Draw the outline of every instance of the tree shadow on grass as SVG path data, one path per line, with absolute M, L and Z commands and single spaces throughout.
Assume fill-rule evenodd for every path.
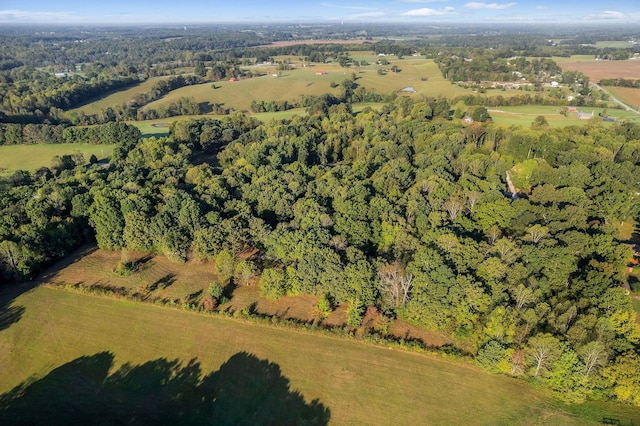
M 15 300 L 22 294 L 34 288 L 35 284 L 32 282 L 26 282 L 4 288 L 0 287 L 0 331 L 4 330 L 21 319 L 26 309 L 24 306 L 18 305 L 15 304 Z
M 17 306 L 10 303 L 0 303 L 0 331 L 6 329 L 14 323 L 18 322 L 21 318 L 25 311 L 24 306 L 17 305 Z
M 129 424 L 134 425 L 158 424 L 183 425 L 197 424 L 234 425 L 327 425 L 330 418 L 330 410 L 317 400 L 307 403 L 299 392 L 290 389 L 290 380 L 283 375 L 278 365 L 245 352 L 236 353 L 217 370 L 201 378 L 201 366 L 195 359 L 185 363 L 176 360 L 158 359 L 138 365 L 125 364 L 109 376 L 114 357 L 112 353 L 103 352 L 79 358 L 57 368 L 43 378 L 26 382 L 0 396 L 0 424 L 95 425 Z

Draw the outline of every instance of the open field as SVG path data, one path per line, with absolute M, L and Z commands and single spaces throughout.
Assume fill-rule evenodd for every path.
M 578 119 L 575 113 L 568 113 L 567 117 L 562 116 L 559 111 L 561 107 L 557 106 L 550 106 L 530 105 L 532 106 L 500 107 L 490 108 L 489 111 L 494 121 L 499 124 L 510 125 L 520 125 L 524 127 L 528 127 L 532 124 L 536 117 L 541 115 L 545 117 L 550 127 L 562 127 L 574 125 L 581 126 L 586 124 L 587 120 Z M 640 116 L 628 111 L 617 109 L 607 109 L 607 114 L 612 117 L 636 122 L 640 121 Z M 595 119 L 600 119 L 596 116 L 605 109 L 599 108 L 591 108 L 583 107 L 579 111 L 591 113 L 593 111 L 595 115 Z M 613 123 L 602 123 L 606 125 Z
M 228 403 L 219 416 L 250 416 L 255 409 L 261 415 L 279 413 L 294 401 L 302 400 L 307 408 L 299 413 L 313 413 L 333 424 L 597 424 L 604 415 L 619 418 L 626 424 L 640 421 L 640 411 L 629 407 L 589 404 L 578 406 L 564 406 L 523 382 L 485 373 L 473 366 L 439 358 L 371 345 L 342 338 L 248 323 L 244 321 L 80 294 L 53 288 L 39 287 L 18 295 L 6 291 L 0 295 L 2 304 L 21 309 L 21 314 L 0 330 L 0 392 L 6 392 L 28 380 L 30 385 L 17 392 L 0 396 L 0 416 L 6 423 L 45 420 L 50 424 L 64 423 L 81 415 L 103 415 L 127 424 L 135 414 L 138 419 L 185 415 L 193 412 L 206 412 L 206 404 L 215 404 L 215 395 Z M 207 394 L 206 385 L 227 390 L 233 394 Z M 240 417 L 231 422 L 251 422 L 250 417 Z
M 623 40 L 620 40 L 616 41 L 597 41 L 595 44 L 596 47 L 601 48 L 611 48 L 622 49 L 634 47 L 634 44 L 630 43 L 629 41 Z
M 616 87 L 608 86 L 604 86 L 604 89 L 609 92 L 616 98 L 626 104 L 637 110 L 640 109 L 640 89 L 632 88 Z M 637 78 L 640 79 L 640 73 Z
M 640 78 L 640 61 L 636 60 L 613 61 L 579 60 L 571 62 L 566 62 L 559 64 L 564 71 L 578 71 L 588 76 L 591 81 L 597 83 L 602 79 L 611 78 L 621 78 L 634 80 Z
M 212 262 L 201 263 L 193 261 L 181 264 L 171 262 L 165 257 L 142 252 L 128 252 L 130 260 L 141 260 L 139 271 L 128 276 L 116 275 L 113 270 L 121 258 L 121 252 L 110 252 L 86 246 L 68 259 L 68 265 L 63 263 L 61 268 L 49 273 L 42 282 L 60 285 L 75 285 L 107 287 L 114 289 L 122 289 L 128 293 L 149 291 L 147 298 L 174 301 L 177 306 L 186 300 L 199 304 L 210 283 L 217 280 Z M 255 282 L 252 286 L 232 286 L 227 289 L 227 295 L 232 299 L 220 309 L 236 312 L 250 307 L 253 311 L 261 315 L 290 319 L 304 323 L 312 323 L 315 316 L 314 306 L 317 302 L 316 298 L 311 296 L 284 297 L 273 302 L 260 297 L 258 287 Z M 464 342 L 449 338 L 444 333 L 430 332 L 413 327 L 397 320 L 390 332 L 400 338 L 421 340 L 425 346 L 434 347 L 450 344 L 465 350 Z M 344 307 L 340 307 L 325 320 L 321 324 L 342 327 L 344 323 Z
M 99 159 L 109 158 L 113 149 L 112 145 L 69 144 L 68 144 L 44 144 L 40 145 L 16 145 L 0 146 L 0 174 L 5 174 L 12 173 L 18 170 L 34 171 L 42 166 L 51 167 L 53 156 L 60 156 L 74 153 L 79 150 L 83 153 L 87 162 L 92 154 Z
M 68 115 L 74 112 L 78 112 L 83 111 L 86 115 L 96 114 L 108 107 L 112 107 L 124 104 L 132 99 L 135 95 L 149 92 L 154 84 L 161 78 L 168 78 L 166 77 L 160 77 L 156 78 L 151 78 L 129 87 L 116 90 L 105 94 L 97 98 L 89 100 L 85 104 L 65 112 Z
M 233 82 L 225 81 L 215 83 L 216 89 L 212 89 L 213 83 L 207 83 L 181 88 L 171 92 L 163 98 L 147 105 L 144 109 L 156 108 L 161 104 L 167 105 L 183 97 L 192 97 L 197 102 L 208 102 L 222 104 L 226 107 L 232 107 L 238 110 L 250 110 L 252 100 L 285 100 L 292 101 L 298 99 L 303 95 L 321 95 L 327 93 L 339 94 L 339 88 L 330 88 L 330 82 L 338 83 L 351 77 L 352 72 L 357 74 L 357 84 L 381 94 L 396 92 L 408 86 L 414 87 L 416 94 L 436 97 L 441 95 L 450 97 L 471 92 L 452 85 L 443 78 L 436 64 L 431 60 L 412 58 L 400 60 L 389 56 L 390 65 L 382 67 L 375 64 L 379 57 L 360 53 L 359 57 L 368 57 L 369 65 L 358 69 L 340 67 L 337 63 L 333 63 L 303 67 L 298 63 L 294 63 L 295 69 L 278 72 L 276 65 L 259 65 L 252 67 L 252 71 L 260 72 L 267 75 Z M 376 72 L 380 67 L 389 70 L 394 64 L 400 68 L 400 72 L 394 73 L 390 71 L 385 75 L 380 75 Z M 276 60 L 290 59 L 298 62 L 298 58 L 277 56 Z M 318 71 L 326 74 L 317 75 Z M 277 78 L 272 75 L 280 73 Z M 427 77 L 424 82 L 421 77 Z
M 352 45 L 362 44 L 366 42 L 373 43 L 370 41 L 359 39 L 331 40 L 322 39 L 317 39 L 313 40 L 305 40 L 277 41 L 270 44 L 261 46 L 262 47 L 278 47 L 298 45 L 327 44 L 354 44 Z
M 569 57 L 562 57 L 556 56 L 552 57 L 553 60 L 562 67 L 563 63 L 586 62 L 595 61 L 595 56 L 593 55 L 573 55 Z

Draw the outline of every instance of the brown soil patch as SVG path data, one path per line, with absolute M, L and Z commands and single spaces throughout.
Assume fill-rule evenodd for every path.
M 603 79 L 610 78 L 621 78 L 633 80 L 640 79 L 640 61 L 636 60 L 627 60 L 623 61 L 599 61 L 577 62 L 569 62 L 560 64 L 563 70 L 576 71 L 581 72 L 590 78 L 590 80 L 596 83 Z

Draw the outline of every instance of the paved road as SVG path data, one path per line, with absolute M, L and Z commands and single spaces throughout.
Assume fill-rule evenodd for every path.
M 637 110 L 624 103 L 616 98 L 609 92 L 596 83 L 590 82 L 590 85 L 603 92 L 607 94 L 612 101 L 618 104 L 627 110 L 633 112 L 640 115 L 640 111 Z

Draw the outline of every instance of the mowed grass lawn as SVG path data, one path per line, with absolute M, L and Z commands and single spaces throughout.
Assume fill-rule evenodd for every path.
M 4 393 L 26 381 L 34 384 L 22 391 L 30 404 L 23 409 L 31 416 L 46 415 L 49 401 L 57 401 L 49 409 L 69 413 L 71 423 L 76 409 L 91 412 L 91 406 L 76 407 L 105 399 L 112 394 L 103 395 L 88 385 L 95 382 L 118 383 L 129 391 L 133 389 L 145 395 L 160 395 L 173 401 L 180 396 L 164 395 L 162 387 L 181 379 L 171 376 L 173 370 L 167 367 L 168 361 L 177 360 L 183 367 L 191 360 L 190 369 L 203 376 L 212 372 L 226 370 L 233 360 L 251 358 L 274 364 L 292 392 L 299 392 L 308 405 L 312 400 L 329 410 L 331 424 L 509 424 L 596 424 L 606 415 L 622 419 L 627 424 L 640 421 L 640 411 L 628 407 L 595 405 L 565 406 L 521 381 L 486 373 L 473 366 L 440 358 L 372 345 L 348 339 L 267 326 L 224 317 L 210 316 L 151 305 L 121 301 L 45 287 L 38 287 L 15 297 L 6 291 L 0 295 L 2 303 L 23 310 L 16 322 L 3 325 L 0 335 L 0 393 Z M 258 377 L 254 380 L 242 376 L 247 372 L 237 372 L 239 380 L 253 384 L 243 391 L 251 394 L 262 383 Z M 141 398 L 137 411 L 153 406 L 153 398 Z M 73 395 L 82 395 L 73 400 L 66 400 L 61 385 L 69 386 Z M 243 392 L 232 395 L 231 401 L 242 401 Z M 247 424 L 256 423 L 255 419 L 244 418 L 240 423 Z M 182 388 L 181 398 L 188 398 L 189 390 Z M 83 396 L 76 388 L 92 390 Z M 114 392 L 114 398 L 123 398 L 125 394 Z M 82 363 L 82 371 L 71 367 Z M 7 394 L 0 397 L 6 407 Z M 231 403 L 226 410 L 237 412 Z M 118 370 L 126 362 L 130 367 Z M 135 376 L 141 369 L 146 375 Z M 165 367 L 145 370 L 157 365 Z
M 561 106 L 552 106 L 530 105 L 529 106 L 503 107 L 492 107 L 488 108 L 491 116 L 495 123 L 509 125 L 520 125 L 524 127 L 529 127 L 534 121 L 537 116 L 544 116 L 551 127 L 562 127 L 574 125 L 581 126 L 587 123 L 587 120 L 581 120 L 577 118 L 576 113 L 568 113 L 567 117 L 560 114 Z M 638 115 L 628 111 L 619 109 L 607 109 L 606 111 L 609 116 L 630 121 L 636 121 L 640 120 Z M 598 114 L 605 110 L 601 108 L 596 108 L 582 107 L 578 110 L 582 112 L 594 113 L 595 119 L 600 120 Z
M 103 159 L 110 158 L 114 145 L 67 144 L 43 144 L 41 145 L 16 145 L 0 146 L 0 174 L 8 174 L 20 170 L 34 171 L 43 166 L 50 167 L 55 156 L 59 156 L 73 154 L 78 151 L 82 152 L 86 161 L 88 161 L 91 155 L 95 155 L 98 159 Z

